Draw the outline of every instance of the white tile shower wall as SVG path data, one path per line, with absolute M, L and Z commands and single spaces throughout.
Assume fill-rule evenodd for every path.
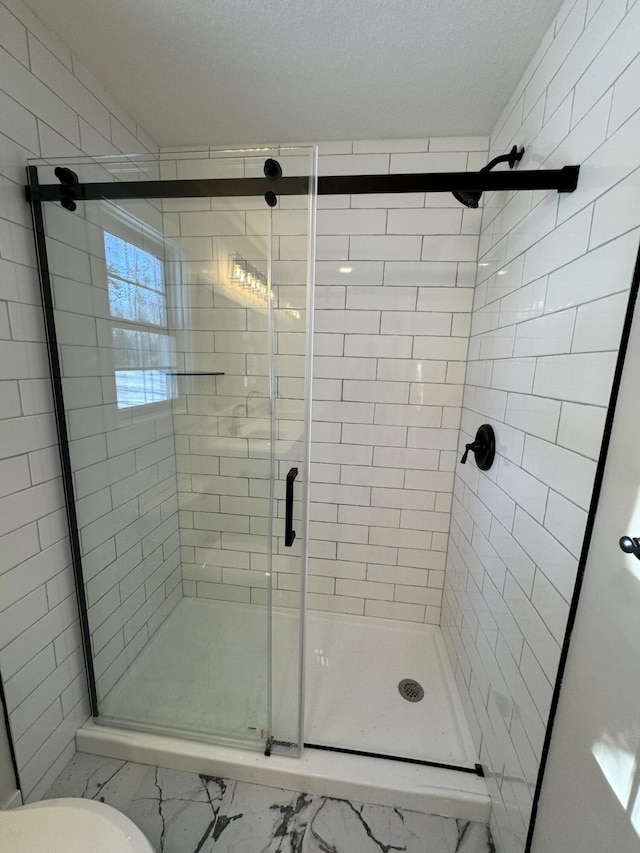
M 320 197 L 318 209 L 308 606 L 315 609 L 439 624 L 448 530 L 481 212 L 463 210 L 452 196 L 413 194 Z M 165 230 L 190 260 L 181 265 L 182 281 L 173 300 L 180 355 L 188 370 L 225 370 L 225 378 L 187 380 L 175 409 L 180 495 L 182 559 L 185 594 L 261 603 L 265 600 L 266 456 L 258 431 L 268 429 L 264 310 L 256 310 L 227 279 L 227 256 L 239 250 L 260 266 L 266 256 L 264 200 L 213 199 L 213 204 L 187 200 L 166 202 Z M 292 303 L 301 316 L 294 327 L 286 311 L 281 313 L 277 345 L 278 402 L 287 430 L 301 417 L 304 340 L 304 288 L 307 224 L 304 199 L 282 198 L 274 214 L 274 279 L 279 302 Z M 474 138 L 329 143 L 320 146 L 320 174 L 474 169 L 486 162 L 488 139 Z M 279 552 L 273 564 L 277 603 L 298 605 L 299 559 Z M 187 160 L 190 175 L 212 168 L 206 151 Z
M 23 789 L 26 798 L 37 800 L 73 753 L 75 731 L 89 715 L 71 568 L 48 369 L 30 215 L 23 193 L 26 158 L 46 155 L 70 156 L 152 150 L 155 146 L 140 127 L 125 114 L 67 50 L 19 0 L 0 0 L 0 97 L 3 119 L 0 135 L 0 350 L 0 463 L 2 490 L 0 501 L 0 664 Z
M 309 558 L 309 607 L 316 609 L 439 624 L 447 538 L 470 323 L 481 211 L 462 209 L 450 194 L 414 194 L 333 196 L 319 197 L 316 284 L 313 428 Z M 478 169 L 487 160 L 487 137 L 441 139 L 361 141 L 320 145 L 319 175 Z
M 623 319 L 640 233 L 640 151 L 637 142 L 640 125 L 640 5 L 620 0 L 568 0 L 510 100 L 491 138 L 491 157 L 517 144 L 527 148 L 521 168 L 556 167 L 571 163 L 582 164 L 578 191 L 568 196 L 539 192 L 497 193 L 485 199 L 459 450 L 485 420 L 496 430 L 498 450 L 494 467 L 484 474 L 471 464 L 456 470 L 442 625 L 493 800 L 492 831 L 499 853 L 522 853 L 555 677 L 582 540 Z
M 170 324 L 176 339 L 177 370 L 188 374 L 178 378 L 178 396 L 173 405 L 178 471 L 181 552 L 184 595 L 266 604 L 270 461 L 269 346 L 268 303 L 264 295 L 271 242 L 273 270 L 277 436 L 274 444 L 277 463 L 275 490 L 277 505 L 272 576 L 278 605 L 299 605 L 300 543 L 282 552 L 284 481 L 288 468 L 300 459 L 304 391 L 308 206 L 306 197 L 281 198 L 277 209 L 270 211 L 263 198 L 215 198 L 165 200 L 164 230 L 178 257 L 169 291 Z M 168 177 L 250 175 L 261 172 L 264 159 L 218 157 L 206 148 L 175 160 L 165 151 L 162 173 Z M 256 282 L 234 280 L 231 258 L 238 255 L 253 268 Z M 299 154 L 306 174 L 309 157 Z

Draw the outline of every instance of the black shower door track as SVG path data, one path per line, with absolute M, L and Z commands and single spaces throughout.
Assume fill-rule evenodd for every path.
M 46 202 L 166 198 L 253 196 L 275 191 L 278 195 L 305 195 L 309 193 L 310 177 L 251 178 L 82 183 L 40 185 L 37 166 L 28 166 L 25 193 L 31 207 L 52 385 L 54 410 L 59 443 L 62 474 L 69 530 L 71 551 L 92 716 L 99 716 L 82 565 L 82 556 L 75 504 L 75 498 L 54 314 L 54 309 L 42 204 Z M 406 174 L 344 176 L 322 176 L 317 179 L 317 195 L 430 192 L 526 190 L 556 190 L 560 192 L 572 192 L 576 189 L 580 166 L 572 165 L 558 169 L 491 172 L 453 172 Z
M 556 190 L 560 192 L 572 192 L 576 189 L 580 167 L 571 165 L 558 169 L 491 172 L 455 172 L 338 176 L 320 176 L 317 180 L 317 195 L 367 194 L 372 193 L 458 192 L 520 190 Z M 306 195 L 309 191 L 309 177 L 242 178 L 111 182 L 38 185 L 36 167 L 28 167 L 32 179 L 26 189 L 28 201 L 37 202 L 69 200 L 73 201 L 166 198 L 260 196 L 273 191 L 278 195 Z
M 344 754 L 388 760 L 417 765 L 451 770 L 484 777 L 485 775 L 481 764 L 477 763 L 471 768 L 466 766 L 426 760 L 375 752 L 310 743 L 305 742 L 304 747 L 308 749 L 314 749 Z

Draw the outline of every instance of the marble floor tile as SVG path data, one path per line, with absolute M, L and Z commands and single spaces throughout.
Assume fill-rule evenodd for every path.
M 141 829 L 159 853 L 202 851 L 212 836 L 227 784 L 224 780 L 188 773 L 180 773 L 162 768 L 150 767 L 140 787 L 124 811 Z
M 306 853 L 325 853 L 329 850 L 339 853 L 378 853 L 397 850 L 407 853 L 462 853 L 466 849 L 460 846 L 471 823 L 387 807 L 326 798 L 322 801 L 309 825 L 302 850 Z M 487 828 L 479 824 L 472 824 L 481 828 L 480 834 L 475 836 L 477 847 L 468 847 L 469 853 L 490 853 Z
M 158 853 L 394 853 L 494 853 L 486 825 L 388 807 L 323 797 L 196 774 L 77 753 L 53 784 L 46 797 L 83 797 L 103 801 L 128 815 L 146 835 Z
M 215 845 L 206 849 L 206 853 L 238 853 L 242 851 L 262 851 L 266 853 L 296 853 L 302 849 L 302 843 L 310 821 L 321 804 L 322 800 L 311 795 L 241 782 L 237 782 L 222 806 L 215 834 Z
M 69 763 L 59 775 L 45 796 L 45 800 L 56 797 L 83 797 L 93 799 L 97 799 L 104 785 L 123 768 L 126 762 L 92 755 L 84 753 L 76 753 Z

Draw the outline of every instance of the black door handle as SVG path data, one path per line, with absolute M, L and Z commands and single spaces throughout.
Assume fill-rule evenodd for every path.
M 619 541 L 619 545 L 622 551 L 629 554 L 633 554 L 636 558 L 640 559 L 640 539 L 624 536 Z
M 293 529 L 293 504 L 294 482 L 298 474 L 298 467 L 292 467 L 287 474 L 286 479 L 286 501 L 285 524 L 285 547 L 291 547 L 296 537 L 296 533 Z

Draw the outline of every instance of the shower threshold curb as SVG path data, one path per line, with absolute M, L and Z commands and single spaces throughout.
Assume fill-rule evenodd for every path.
M 78 751 L 115 759 L 154 765 L 312 794 L 394 807 L 459 819 L 489 823 L 490 801 L 484 779 L 468 773 L 361 756 L 305 748 L 300 759 L 274 755 L 267 757 L 257 752 L 124 729 L 97 725 L 90 720 L 76 733 L 76 744 Z

